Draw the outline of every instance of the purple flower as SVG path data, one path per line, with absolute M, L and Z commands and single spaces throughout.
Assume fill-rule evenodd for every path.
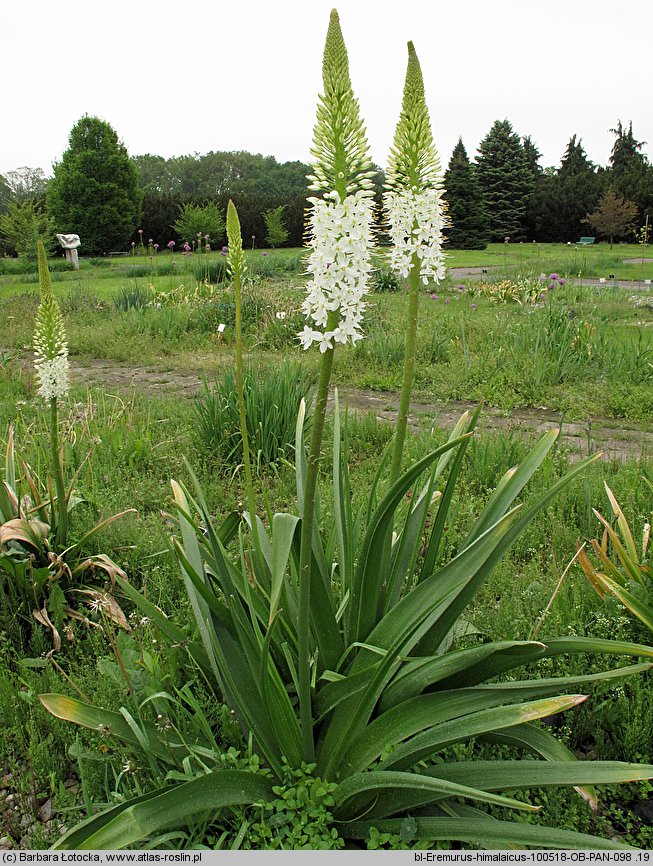
M 510 239 L 510 237 L 509 236 L 505 236 L 504 239 L 504 243 L 509 243 Z
M 187 253 L 191 251 L 191 246 L 187 243 L 189 242 L 185 242 L 183 248 L 186 252 Z
M 471 309 L 476 310 L 478 305 L 476 303 L 472 303 L 471 305 Z
M 227 254 L 228 252 L 228 248 L 227 246 L 223 246 L 221 251 L 223 254 Z
M 168 248 L 172 251 L 175 245 L 175 241 L 174 240 L 170 240 L 167 245 Z
M 450 303 L 450 299 L 449 298 L 445 298 L 444 301 L 445 304 L 449 304 Z
M 159 244 L 155 243 L 153 246 L 154 249 L 157 250 L 159 249 Z
M 559 278 L 558 282 L 560 286 L 564 286 L 566 281 L 565 280 L 564 278 Z
M 464 291 L 465 289 L 465 285 L 463 284 L 458 284 L 455 288 L 459 291 Z
M 261 254 L 262 256 L 266 256 L 269 254 L 266 252 L 262 252 Z
M 556 283 L 554 282 L 550 282 L 548 286 L 548 289 L 551 290 L 555 288 Z
M 431 297 L 432 300 L 438 300 L 438 296 L 434 293 L 432 293 L 430 297 Z
M 551 281 L 556 280 L 556 281 L 560 279 L 558 274 L 556 273 L 551 273 L 549 276 L 549 280 Z

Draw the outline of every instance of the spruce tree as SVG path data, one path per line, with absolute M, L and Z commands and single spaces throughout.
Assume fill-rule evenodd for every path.
M 506 237 L 516 240 L 524 238 L 527 204 L 535 186 L 534 178 L 523 146 L 519 136 L 513 130 L 509 120 L 497 120 L 479 146 L 479 154 L 476 160 L 478 177 L 482 190 L 488 218 L 490 241 L 502 241 Z
M 585 216 L 595 208 L 602 193 L 603 183 L 594 166 L 587 156 L 580 139 L 573 135 L 569 141 L 561 161 L 558 177 L 557 201 L 555 206 L 557 227 L 555 241 L 577 241 L 586 231 L 583 226 Z
M 445 175 L 445 193 L 448 204 L 448 215 L 450 224 L 446 232 L 449 247 L 457 249 L 484 249 L 487 244 L 487 218 L 481 189 L 475 172 L 469 160 L 461 138 L 459 138 L 451 157 Z
M 528 166 L 532 179 L 532 190 L 527 202 L 526 214 L 523 225 L 524 235 L 529 240 L 533 240 L 538 239 L 537 222 L 538 192 L 544 177 L 544 172 L 540 163 L 541 153 L 529 135 L 522 138 L 522 145 Z
M 87 254 L 99 254 L 126 248 L 141 216 L 142 193 L 139 187 L 137 170 L 112 127 L 98 118 L 86 115 L 79 120 L 70 133 L 68 149 L 64 153 L 60 162 L 54 165 L 54 175 L 47 193 L 48 209 L 55 220 L 58 232 L 79 234 L 82 251 Z
M 634 202 L 637 206 L 639 220 L 643 222 L 647 213 L 653 217 L 653 167 L 641 151 L 646 142 L 635 140 L 631 121 L 627 129 L 619 119 L 616 127 L 610 130 L 616 135 L 610 159 L 610 167 L 608 173 L 608 181 L 611 187 L 625 198 Z

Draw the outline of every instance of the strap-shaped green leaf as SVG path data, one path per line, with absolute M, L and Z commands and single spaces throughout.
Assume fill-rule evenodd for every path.
M 490 819 L 464 818 L 452 817 L 414 818 L 414 839 L 434 841 L 454 841 L 480 844 L 503 850 L 507 845 L 526 846 L 535 848 L 632 850 L 628 847 L 612 840 L 585 834 L 538 825 L 517 823 Z M 366 839 L 372 826 L 382 833 L 400 834 L 402 830 L 404 819 L 389 819 L 380 821 L 372 820 L 354 822 L 343 825 L 343 830 L 350 839 Z
M 416 660 L 407 663 L 384 692 L 378 710 L 383 712 L 437 684 L 439 689 L 470 686 L 493 678 L 507 671 L 525 664 L 543 655 L 546 649 L 544 644 L 537 642 L 507 641 L 487 644 L 462 650 Z
M 387 560 L 385 540 L 392 528 L 396 509 L 406 493 L 423 472 L 427 470 L 436 459 L 449 450 L 461 444 L 469 434 L 449 441 L 417 462 L 398 479 L 379 505 L 368 526 L 362 544 L 358 562 L 352 585 L 348 623 L 348 642 L 367 640 L 369 633 L 378 620 L 378 603 L 383 585 L 387 582 L 388 576 L 383 565 Z
M 96 731 L 108 736 L 114 736 L 118 739 L 154 755 L 169 764 L 175 765 L 180 761 L 173 753 L 173 749 L 187 749 L 187 744 L 178 740 L 174 734 L 169 735 L 167 746 L 162 739 L 159 731 L 154 724 L 146 722 L 140 724 L 140 734 L 136 733 L 133 726 L 122 714 L 100 708 L 71 697 L 59 694 L 49 693 L 39 695 L 39 700 L 46 710 L 56 717 Z
M 461 691 L 419 696 L 396 707 L 372 722 L 361 735 L 353 739 L 344 751 L 341 767 L 342 778 L 364 770 L 384 754 L 387 768 L 407 769 L 415 763 L 454 742 L 465 741 L 481 733 L 518 724 L 557 713 L 570 708 L 586 699 L 582 695 L 559 696 L 506 705 L 500 694 L 493 693 L 479 694 L 470 689 Z
M 453 782 L 447 778 L 423 776 L 417 773 L 378 770 L 353 775 L 339 785 L 335 793 L 334 817 L 336 821 L 350 819 L 359 814 L 369 814 L 369 803 L 374 800 L 378 792 L 391 789 L 399 795 L 405 791 L 414 791 L 435 799 L 449 797 L 462 797 L 525 811 L 539 811 L 539 807 L 509 797 L 499 797 L 469 782 Z
M 84 849 L 89 850 L 108 850 L 138 847 L 136 844 L 160 832 L 185 826 L 189 820 L 211 811 L 236 805 L 270 801 L 273 796 L 271 780 L 244 770 L 218 770 L 184 784 L 165 788 L 115 807 L 78 825 L 59 839 L 52 848 L 56 850 Z

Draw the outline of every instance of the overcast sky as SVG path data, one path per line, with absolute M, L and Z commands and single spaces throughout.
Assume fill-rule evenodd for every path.
M 192 3 L 77 0 L 61 3 L 42 0 L 9 1 L 3 10 L 0 63 L 3 92 L 0 174 L 23 165 L 43 168 L 47 175 L 66 148 L 69 130 L 83 114 L 97 115 L 114 126 L 131 155 L 150 153 L 166 157 L 213 150 L 242 150 L 274 156 L 280 161 L 308 159 L 317 95 L 321 87 L 321 56 L 332 2 L 322 0 L 196 0 Z M 337 6 L 349 55 L 352 81 L 367 127 L 374 160 L 384 167 L 399 111 L 406 63 L 406 40 L 413 39 L 422 67 L 435 140 L 445 166 L 460 135 L 471 158 L 495 119 L 508 118 L 519 135 L 530 135 L 543 154 L 542 165 L 558 164 L 570 135 L 577 133 L 594 163 L 607 164 L 613 140 L 609 128 L 632 119 L 635 137 L 648 142 L 643 151 L 653 158 L 653 113 L 650 109 L 653 6 L 650 0 L 539 0 L 395 0 L 342 0 Z

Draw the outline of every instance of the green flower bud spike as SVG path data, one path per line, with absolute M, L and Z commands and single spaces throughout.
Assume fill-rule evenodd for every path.
M 349 194 L 362 189 L 372 189 L 374 175 L 365 128 L 360 117 L 358 100 L 354 96 L 350 80 L 348 57 L 336 9 L 331 11 L 323 58 L 323 83 L 324 93 L 319 98 L 311 151 L 313 174 L 308 176 L 310 183 L 309 189 L 331 198 L 336 191 L 341 202 Z
M 408 42 L 408 63 L 401 112 L 388 162 L 384 201 L 393 244 L 389 256 L 391 266 L 409 281 L 409 304 L 403 379 L 390 474 L 391 484 L 400 476 L 414 370 L 420 280 L 425 283 L 431 280 L 437 283 L 444 278 L 445 272 L 442 248 L 442 230 L 445 224 L 442 169 L 433 141 L 421 69 L 413 44 Z
M 387 190 L 398 192 L 411 189 L 422 191 L 428 188 L 441 188 L 443 184 L 441 164 L 433 142 L 430 120 L 425 98 L 425 92 L 421 67 L 412 42 L 408 42 L 408 62 L 400 117 L 395 132 L 394 143 L 390 150 L 385 186 Z

